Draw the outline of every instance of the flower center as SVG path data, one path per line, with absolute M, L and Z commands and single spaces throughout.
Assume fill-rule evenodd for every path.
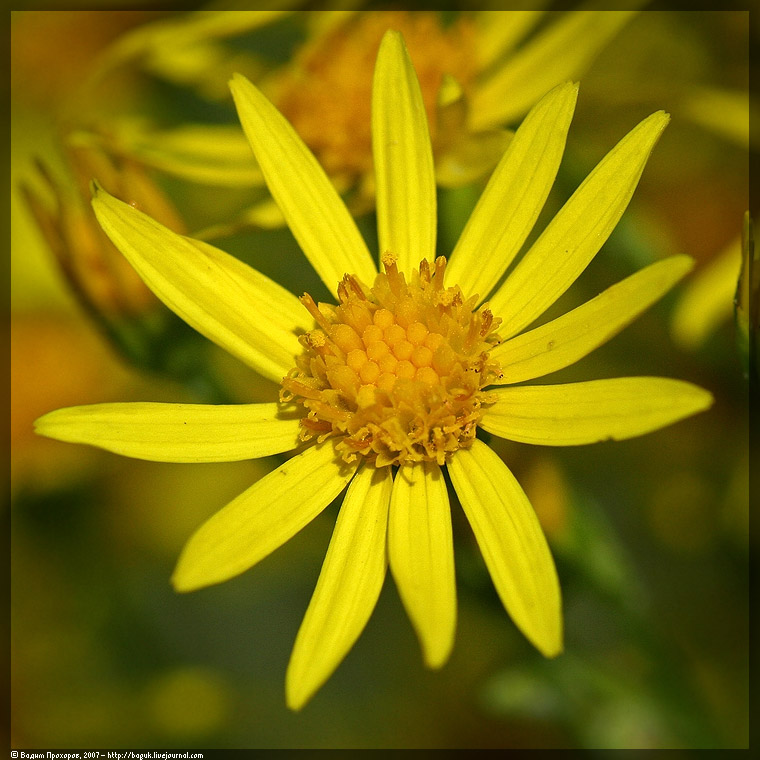
M 474 26 L 469 19 L 461 18 L 447 27 L 442 26 L 439 14 L 431 12 L 382 11 L 356 14 L 350 21 L 336 26 L 304 47 L 294 64 L 277 80 L 272 95 L 279 109 L 293 125 L 330 174 L 347 174 L 349 178 L 369 172 L 372 167 L 371 134 L 371 90 L 376 56 L 383 35 L 389 27 L 402 31 L 417 73 L 432 135 L 435 136 L 435 109 L 438 90 L 444 73 L 453 75 L 466 91 L 475 74 L 475 53 Z
M 362 455 L 380 466 L 433 460 L 442 466 L 450 454 L 472 442 L 488 394 L 482 389 L 502 375 L 498 363 L 488 357 L 490 349 L 500 341 L 495 332 L 499 322 L 485 305 L 476 310 L 477 295 L 465 300 L 459 287 L 443 287 L 446 258 L 440 257 L 432 264 L 425 260 L 412 272 L 409 284 L 398 270 L 392 254 L 383 255 L 383 271 L 369 289 L 353 275 L 346 275 L 338 287 L 339 305 L 317 304 L 307 293 L 301 300 L 320 326 L 299 338 L 305 349 L 293 370 L 282 380 L 281 402 L 299 401 L 308 411 L 301 423 L 301 440 L 336 438 L 336 448 L 347 463 Z

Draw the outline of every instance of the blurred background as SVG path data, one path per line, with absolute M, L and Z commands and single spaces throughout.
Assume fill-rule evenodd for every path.
M 291 647 L 318 575 L 337 512 L 337 503 L 256 568 L 222 585 L 187 595 L 174 594 L 168 581 L 183 543 L 205 519 L 277 464 L 280 458 L 225 464 L 184 465 L 144 462 L 35 437 L 32 420 L 60 406 L 124 400 L 238 402 L 275 399 L 278 390 L 193 332 L 157 302 L 101 234 L 88 209 L 90 178 L 181 232 L 201 236 L 292 289 L 328 297 L 270 202 L 242 136 L 225 82 L 240 70 L 273 94 L 304 135 L 342 129 L 351 138 L 364 112 L 377 39 L 389 22 L 403 30 L 423 83 L 432 82 L 431 110 L 442 72 L 456 69 L 469 109 L 487 101 L 489 76 L 492 104 L 514 104 L 494 121 L 467 132 L 455 110 L 437 114 L 440 254 L 449 254 L 493 167 L 492 156 L 523 116 L 517 101 L 531 96 L 531 52 L 574 21 L 567 7 L 528 2 L 523 17 L 504 10 L 480 17 L 465 11 L 398 11 L 346 2 L 338 13 L 272 2 L 270 9 L 234 16 L 207 5 L 197 11 L 31 10 L 11 13 L 11 282 L 12 748 L 183 748 L 740 748 L 748 743 L 748 403 L 753 292 L 742 231 L 749 204 L 748 163 L 758 150 L 749 133 L 749 12 L 677 10 L 648 4 L 602 35 L 595 31 L 609 19 L 575 30 L 587 59 L 557 64 L 557 81 L 581 77 L 580 95 L 563 162 L 537 233 L 614 143 L 650 112 L 664 108 L 672 117 L 622 221 L 594 261 L 546 319 L 583 302 L 647 264 L 671 254 L 688 253 L 697 263 L 686 280 L 609 344 L 546 382 L 561 382 L 627 375 L 661 375 L 689 380 L 712 391 L 716 402 L 708 412 L 637 440 L 563 449 L 491 442 L 529 493 L 553 549 L 564 594 L 565 654 L 546 661 L 524 640 L 501 607 L 463 514 L 453 502 L 459 617 L 454 656 L 440 672 L 428 672 L 390 578 L 365 632 L 333 677 L 299 715 L 285 709 L 284 678 Z M 375 250 L 371 179 L 361 145 L 315 145 Z M 345 100 L 320 107 L 319 94 L 343 86 L 363 89 L 347 114 Z

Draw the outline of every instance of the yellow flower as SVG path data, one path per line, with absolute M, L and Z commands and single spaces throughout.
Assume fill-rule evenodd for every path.
M 260 84 L 309 146 L 327 172 L 343 186 L 360 180 L 371 185 L 372 158 L 369 111 L 371 74 L 380 42 L 386 29 L 399 30 L 406 41 L 418 77 L 431 134 L 439 184 L 458 186 L 473 180 L 492 168 L 504 151 L 511 133 L 502 130 L 525 114 L 542 95 L 558 83 L 579 76 L 635 11 L 604 12 L 585 10 L 553 15 L 542 9 L 519 11 L 477 11 L 460 14 L 448 25 L 440 13 L 415 11 L 329 12 L 317 18 L 307 42 L 290 63 Z M 545 20 L 546 24 L 534 36 L 530 34 Z
M 372 136 L 377 180 L 378 230 L 383 271 L 379 274 L 362 237 L 326 174 L 283 116 L 246 78 L 237 75 L 231 85 L 239 116 L 272 193 L 300 246 L 339 303 L 317 305 L 308 295 L 299 300 L 266 277 L 210 245 L 179 236 L 95 186 L 93 205 L 102 227 L 158 296 L 192 326 L 283 388 L 282 402 L 231 406 L 138 403 L 85 406 L 54 411 L 37 421 L 38 432 L 60 440 L 92 444 L 128 456 L 175 462 L 230 461 L 298 451 L 207 521 L 185 545 L 172 580 L 184 592 L 224 581 L 252 567 L 310 522 L 348 486 L 316 589 L 297 637 L 286 677 L 287 705 L 299 710 L 328 678 L 359 636 L 378 598 L 388 563 L 430 668 L 445 664 L 455 639 L 456 599 L 452 531 L 444 467 L 463 506 L 500 597 L 519 629 L 547 657 L 563 649 L 560 592 L 552 557 L 532 507 L 505 463 L 475 434 L 478 428 L 511 440 L 544 445 L 574 445 L 641 435 L 709 407 L 710 393 L 680 380 L 646 377 L 609 379 L 559 385 L 515 385 L 570 365 L 610 338 L 670 288 L 691 266 L 690 258 L 677 256 L 652 264 L 562 317 L 519 335 L 567 289 L 604 243 L 624 211 L 668 116 L 658 111 L 633 129 L 598 165 L 500 285 L 499 281 L 533 226 L 555 178 L 575 104 L 577 85 L 559 84 L 530 111 L 501 160 L 449 259 L 436 258 L 436 199 L 431 144 L 419 85 L 400 33 L 389 31 L 382 41 L 374 76 Z M 488 306 L 481 296 L 493 292 Z
M 307 27 L 307 39 L 291 61 L 268 72 L 261 63 L 244 67 L 256 74 L 249 76 L 286 117 L 319 161 L 355 215 L 374 208 L 374 179 L 370 127 L 370 85 L 376 53 L 385 29 L 400 30 L 409 45 L 430 127 L 437 183 L 446 187 L 462 186 L 485 176 L 497 163 L 513 134 L 511 128 L 541 96 L 558 83 L 578 77 L 636 12 L 584 10 L 557 12 L 536 9 L 516 11 L 475 11 L 459 14 L 451 24 L 445 24 L 439 11 L 341 11 L 290 13 Z M 209 12 L 168 19 L 140 28 L 120 41 L 105 59 L 109 63 L 137 58 L 147 70 L 184 85 L 191 85 L 209 97 L 221 91 L 233 61 L 240 71 L 240 53 L 224 52 L 219 39 L 279 20 L 281 12 Z M 266 183 L 240 136 L 225 125 L 190 124 L 163 130 L 144 121 L 125 120 L 105 133 L 92 136 L 109 150 L 190 180 L 225 186 L 262 186 Z M 221 237 L 245 226 L 276 227 L 286 223 L 276 204 L 268 197 L 256 202 L 231 223 L 194 230 L 197 238 Z

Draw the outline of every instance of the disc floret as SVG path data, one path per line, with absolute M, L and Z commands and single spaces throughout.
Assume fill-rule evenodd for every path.
M 500 341 L 495 331 L 500 320 L 494 318 L 486 304 L 476 310 L 477 296 L 465 299 L 459 286 L 444 287 L 445 257 L 438 257 L 433 264 L 424 259 L 407 280 L 398 269 L 393 254 L 383 255 L 383 270 L 369 288 L 353 275 L 345 275 L 338 288 L 338 305 L 318 304 L 307 293 L 300 298 L 319 326 L 299 338 L 304 348 L 295 368 L 282 380 L 281 401 L 299 401 L 308 411 L 301 424 L 301 440 L 336 438 L 335 447 L 347 463 L 364 456 L 380 467 L 432 460 L 442 466 L 454 451 L 472 442 L 488 393 L 483 389 L 501 376 L 500 365 L 489 357 L 489 350 Z

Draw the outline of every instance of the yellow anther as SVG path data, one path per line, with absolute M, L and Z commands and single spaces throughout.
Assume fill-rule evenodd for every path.
M 374 383 L 380 374 L 380 370 L 377 363 L 373 361 L 369 361 L 363 365 L 359 371 L 359 375 L 363 383 Z
M 393 346 L 393 352 L 397 359 L 402 360 L 407 360 L 411 357 L 414 350 L 414 345 L 407 340 L 403 340 Z
M 381 339 L 370 344 L 367 348 L 367 355 L 371 360 L 378 361 L 390 352 L 388 345 Z
M 365 346 L 368 347 L 373 343 L 383 340 L 383 331 L 378 325 L 371 324 L 365 328 L 362 333 L 362 340 Z
M 346 364 L 356 372 L 358 372 L 362 366 L 362 365 L 366 363 L 368 359 L 367 355 L 363 349 L 356 349 L 349 352 L 346 358 Z
M 411 361 L 417 367 L 423 367 L 432 365 L 433 355 L 431 350 L 425 346 L 416 346 L 412 354 Z
M 440 382 L 440 378 L 436 372 L 430 366 L 423 366 L 416 370 L 415 379 L 431 387 L 437 386 Z
M 331 332 L 331 338 L 341 350 L 347 353 L 355 349 L 359 349 L 363 348 L 363 343 L 358 333 L 350 325 L 342 323 L 334 326 Z
M 451 453 L 472 442 L 483 406 L 491 403 L 486 387 L 501 376 L 500 366 L 489 358 L 489 349 L 500 341 L 494 331 L 499 324 L 485 306 L 476 311 L 474 299 L 464 300 L 458 286 L 443 288 L 444 259 L 423 264 L 406 278 L 397 269 L 393 256 L 384 257 L 385 272 L 377 276 L 372 289 L 347 275 L 340 284 L 338 306 L 317 305 L 307 296 L 302 300 L 323 330 L 313 330 L 300 338 L 305 350 L 297 365 L 282 381 L 281 399 L 300 402 L 307 409 L 300 434 L 303 441 L 334 437 L 337 450 L 347 463 L 366 456 L 377 466 L 428 461 L 444 464 Z
M 399 361 L 396 367 L 395 371 L 397 378 L 411 379 L 415 376 L 416 368 L 409 360 Z
M 400 325 L 395 323 L 384 329 L 384 339 L 387 344 L 392 347 L 401 341 L 406 341 L 406 330 Z
M 383 357 L 379 359 L 377 363 L 381 370 L 381 372 L 394 373 L 397 365 L 398 361 L 394 355 L 390 353 L 386 353 Z
M 435 352 L 438 348 L 444 341 L 444 337 L 440 333 L 431 332 L 425 337 L 424 344 L 426 346 L 432 351 Z
M 374 312 L 373 319 L 374 324 L 384 329 L 390 327 L 396 322 L 392 312 L 386 309 L 379 309 Z
M 428 329 L 420 322 L 415 322 L 408 326 L 406 331 L 408 340 L 412 343 L 417 345 L 422 344 L 428 333 Z

